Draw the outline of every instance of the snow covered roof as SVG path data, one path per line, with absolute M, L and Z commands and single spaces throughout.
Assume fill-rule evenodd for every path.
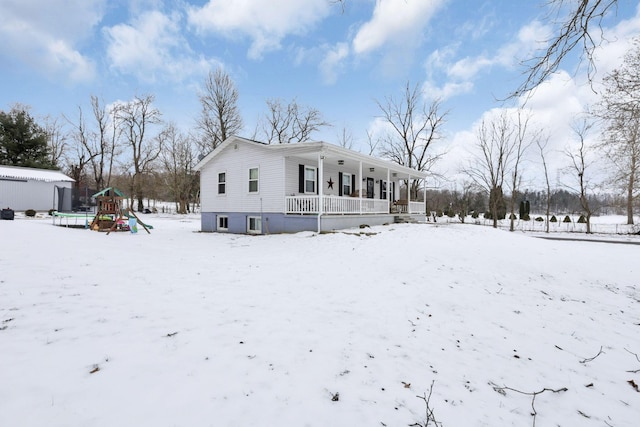
M 49 182 L 74 182 L 75 180 L 69 177 L 58 170 L 53 170 L 8 166 L 0 165 L 0 180 L 31 180 Z

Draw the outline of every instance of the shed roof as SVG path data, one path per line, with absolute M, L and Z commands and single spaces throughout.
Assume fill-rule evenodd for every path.
M 0 180 L 4 179 L 5 180 L 39 181 L 48 182 L 73 182 L 76 181 L 58 170 L 41 169 L 21 167 L 0 165 Z

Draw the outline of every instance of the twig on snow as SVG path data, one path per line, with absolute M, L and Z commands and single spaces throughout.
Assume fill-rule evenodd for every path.
M 494 387 L 494 390 L 502 394 L 506 394 L 505 390 L 513 391 L 521 394 L 528 395 L 532 396 L 531 407 L 532 407 L 532 411 L 531 415 L 533 416 L 533 427 L 536 425 L 536 420 L 537 412 L 535 408 L 535 402 L 536 396 L 545 392 L 548 391 L 555 393 L 558 393 L 568 391 L 568 388 L 564 387 L 557 389 L 543 388 L 542 390 L 535 392 L 525 392 L 510 387 L 504 386 L 506 387 Z
M 633 355 L 634 355 L 637 361 L 640 362 L 640 359 L 637 354 L 632 352 L 625 348 L 624 349 L 624 350 Z
M 588 362 L 592 361 L 596 358 L 603 353 L 602 348 L 602 346 L 601 346 L 599 351 L 595 356 L 591 358 L 587 358 L 581 361 L 579 362 L 583 364 L 584 364 Z
M 429 390 L 428 397 L 425 393 L 423 396 L 415 396 L 417 397 L 425 402 L 426 407 L 425 412 L 426 410 L 426 418 L 424 423 L 415 423 L 408 426 L 410 427 L 427 427 L 431 425 L 438 427 L 442 427 L 442 424 L 438 422 L 435 418 L 433 411 L 430 405 L 430 399 L 432 394 L 434 382 L 433 380 Z M 433 424 L 429 423 L 433 422 Z
M 635 357 L 638 362 L 640 362 L 640 359 L 637 354 L 632 352 L 625 348 L 624 349 L 624 350 L 631 354 Z M 638 370 L 629 370 L 625 372 L 633 373 L 637 373 L 640 372 L 640 369 L 636 369 Z

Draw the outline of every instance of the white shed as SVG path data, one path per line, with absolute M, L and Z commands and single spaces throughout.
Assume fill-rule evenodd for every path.
M 53 209 L 60 211 L 70 211 L 72 207 L 72 184 L 75 180 L 56 170 L 52 170 L 7 166 L 0 166 L 0 208 L 9 208 L 15 211 L 22 211 L 30 209 L 38 211 L 46 211 Z

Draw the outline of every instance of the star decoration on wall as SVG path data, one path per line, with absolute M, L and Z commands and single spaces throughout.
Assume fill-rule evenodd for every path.
M 333 183 L 331 176 L 330 179 L 326 182 L 328 183 L 328 187 L 329 189 L 333 189 L 333 187 L 334 181 Z

